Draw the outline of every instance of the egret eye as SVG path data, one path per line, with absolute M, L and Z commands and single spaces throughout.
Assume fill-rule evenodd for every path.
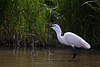
M 51 25 L 54 27 L 56 27 L 56 24 Z

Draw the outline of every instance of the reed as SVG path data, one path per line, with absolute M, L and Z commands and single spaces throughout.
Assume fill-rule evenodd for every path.
M 46 26 L 44 26 L 48 23 L 46 22 L 49 22 L 48 17 L 49 15 L 48 10 L 43 8 L 43 1 L 41 0 L 42 1 L 38 0 L 20 0 L 16 1 L 18 0 L 11 1 L 13 0 L 8 0 L 6 3 L 7 5 L 5 6 L 7 6 L 6 10 L 3 11 L 4 16 L 3 18 L 5 19 L 2 19 L 2 23 L 0 27 L 0 29 L 1 33 L 0 31 L 1 36 L 0 34 L 1 40 L 0 38 L 0 43 L 10 45 L 18 45 L 20 46 L 25 45 L 29 45 L 33 42 L 31 41 L 34 41 L 34 43 L 39 44 L 44 44 L 47 39 L 47 34 L 48 30 Z M 1 2 L 5 4 L 5 0 Z M 4 5 L 1 7 L 5 7 Z
M 73 32 L 77 34 L 87 41 L 93 46 L 98 46 L 96 45 L 100 44 L 100 34 L 99 36 L 100 28 L 100 9 L 99 11 L 100 5 L 100 1 L 98 0 L 94 0 L 94 2 L 87 3 L 83 5 L 82 4 L 88 1 L 80 0 L 58 0 L 59 11 L 58 11 L 60 15 L 60 17 L 57 21 L 56 23 L 60 25 L 61 25 L 61 27 L 63 31 L 64 32 L 69 31 Z
M 100 34 L 99 36 L 100 28 L 100 9 L 99 11 L 100 7 L 100 1 L 98 0 L 94 0 L 94 2 L 92 3 L 87 3 L 90 8 L 91 8 L 93 12 L 92 13 L 91 12 L 89 16 L 91 20 L 91 30 L 89 32 L 91 35 L 89 35 L 90 37 L 89 37 L 91 41 L 91 43 L 95 44 L 92 46 L 99 46 L 100 42 Z M 91 34 L 91 33 L 92 33 L 93 34 Z M 91 36 L 92 36 L 93 37 L 91 37 Z
M 39 45 L 44 46 L 48 44 L 51 44 L 55 46 L 58 46 L 59 43 L 56 38 L 55 33 L 55 32 L 48 28 L 47 27 L 46 25 L 51 22 L 54 22 L 60 25 L 63 31 L 63 32 L 70 31 L 74 33 L 75 33 L 83 38 L 91 44 L 93 45 L 91 46 L 98 46 L 99 43 L 100 45 L 100 34 L 99 36 L 100 28 L 100 8 L 100 1 L 98 0 L 94 0 L 94 2 L 92 3 L 87 3 L 83 5 L 82 4 L 88 1 L 82 0 L 6 0 L 1 0 L 0 2 L 1 4 L 0 9 L 3 11 L 0 11 L 0 31 L 0 42 L 1 44 L 12 45 L 17 45 L 21 46 L 26 45 L 30 46 L 33 42 L 36 46 Z

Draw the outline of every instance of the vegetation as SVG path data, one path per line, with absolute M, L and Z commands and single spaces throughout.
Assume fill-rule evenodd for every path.
M 75 33 L 79 35 L 87 41 L 93 46 L 99 46 L 100 42 L 100 34 L 99 36 L 100 28 L 100 1 L 98 0 L 94 0 L 94 2 L 88 2 L 84 0 L 6 0 L 1 0 L 0 3 L 0 44 L 3 45 L 8 45 L 29 46 L 34 43 L 36 47 L 37 46 L 45 46 L 49 44 L 53 44 L 54 46 L 58 46 L 57 44 L 59 43 L 57 39 L 56 40 L 55 32 L 48 28 L 47 29 L 47 24 L 51 22 L 54 22 L 60 25 L 63 31 L 63 32 L 70 31 Z
M 100 9 L 99 11 L 100 7 L 100 1 L 96 0 L 94 0 L 94 2 L 85 1 L 83 0 L 84 1 L 80 0 L 74 0 L 66 1 L 58 0 L 60 1 L 59 4 L 60 14 L 64 16 L 63 23 L 61 23 L 61 21 L 60 20 L 59 24 L 62 24 L 62 28 L 63 28 L 64 32 L 67 31 L 71 31 L 79 35 L 87 41 L 93 46 L 95 46 L 99 44 L 100 42 L 100 34 L 99 36 L 100 28 Z M 65 25 L 67 26 L 64 26 Z
M 2 23 L 0 27 L 1 33 L 0 32 L 1 36 L 0 34 L 1 39 L 0 39 L 2 44 L 3 41 L 3 44 L 14 45 L 19 45 L 21 46 L 27 44 L 31 44 L 32 40 L 42 44 L 47 40 L 47 38 L 46 40 L 47 36 L 46 32 L 48 32 L 48 28 L 47 30 L 45 26 L 46 24 L 49 20 L 48 21 L 49 15 L 48 10 L 44 8 L 43 7 L 43 1 L 37 0 L 18 0 L 20 1 L 14 0 L 8 0 L 7 3 L 6 7 L 5 5 L 6 9 L 7 10 L 2 11 L 4 12 L 3 15 L 4 13 L 3 17 L 4 16 L 1 23 Z M 5 4 L 5 1 L 3 1 L 1 2 Z M 4 8 L 2 5 L 2 9 Z

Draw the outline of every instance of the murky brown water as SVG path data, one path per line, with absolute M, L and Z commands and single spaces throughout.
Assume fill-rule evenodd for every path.
M 28 50 L 24 49 L 0 49 L 0 67 L 100 67 L 100 54 L 97 53 L 97 54 L 94 52 L 85 50 L 85 51 L 83 50 L 79 51 L 81 50 L 77 50 L 78 55 L 76 57 L 74 61 L 71 60 L 72 56 L 72 52 L 73 53 L 71 49 L 62 50 L 56 49 L 55 50 L 53 49 L 49 50 L 49 52 L 46 50 L 35 50 L 34 56 L 31 55 L 31 51 L 29 48 Z

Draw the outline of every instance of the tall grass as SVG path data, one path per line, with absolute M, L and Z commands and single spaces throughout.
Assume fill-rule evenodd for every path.
M 22 46 L 23 45 L 28 44 L 28 45 L 32 43 L 33 40 L 36 43 L 40 44 L 44 44 L 47 39 L 47 35 L 48 29 L 45 29 L 48 27 L 44 26 L 50 21 L 48 20 L 49 16 L 48 17 L 49 13 L 48 10 L 43 8 L 43 1 L 41 0 L 42 1 L 38 0 L 17 0 L 19 1 L 15 0 L 14 1 L 12 0 L 7 0 L 7 2 L 1 1 L 5 4 L 7 4 L 6 7 L 7 7 L 6 10 L 3 11 L 4 17 L 3 16 L 4 20 L 2 20 L 2 23 L 0 27 L 0 29 L 1 33 L 0 31 L 1 36 L 0 34 L 1 40 L 0 38 L 1 42 L 0 43 L 4 44 L 13 45 L 18 45 Z M 2 7 L 4 8 L 4 4 Z
M 92 14 L 90 15 L 89 16 L 91 20 L 91 27 L 92 25 L 90 33 L 93 33 L 91 34 L 92 36 L 93 37 L 90 36 L 91 41 L 94 43 L 94 47 L 95 45 L 99 46 L 100 42 L 100 34 L 99 36 L 100 28 L 100 1 L 98 0 L 94 0 L 94 3 L 87 3 L 89 7 L 93 10 Z
M 64 32 L 69 31 L 73 32 L 77 34 L 87 41 L 93 46 L 98 46 L 96 45 L 100 44 L 100 34 L 99 36 L 100 28 L 100 9 L 99 11 L 100 7 L 100 2 L 98 0 L 94 0 L 96 1 L 91 3 L 86 3 L 85 5 L 81 5 L 87 1 L 81 0 L 58 0 L 59 7 L 59 11 L 56 11 L 60 13 L 60 17 L 57 21 L 56 23 L 58 23 L 61 27 L 63 31 Z
M 1 4 L 0 9 L 3 11 L 0 11 L 0 21 L 1 19 L 0 28 L 0 43 L 2 44 L 13 45 L 17 45 L 21 46 L 26 45 L 30 45 L 33 43 L 38 44 L 43 46 L 49 43 L 53 44 L 57 46 L 58 42 L 57 38 L 56 40 L 56 36 L 55 32 L 52 32 L 52 30 L 48 29 L 46 25 L 51 22 L 54 22 L 60 25 L 62 29 L 63 32 L 69 31 L 73 32 L 77 34 L 83 38 L 87 41 L 94 46 L 100 44 L 100 34 L 99 36 L 100 28 L 100 1 L 98 0 L 94 0 L 94 2 L 92 3 L 87 3 L 83 5 L 81 5 L 87 1 L 83 0 L 6 0 L 1 0 L 0 2 Z

